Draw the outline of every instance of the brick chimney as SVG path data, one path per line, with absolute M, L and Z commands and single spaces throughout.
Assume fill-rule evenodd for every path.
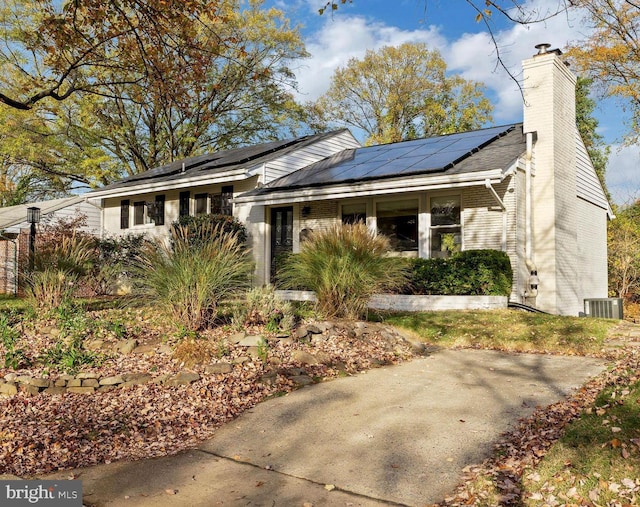
M 562 52 L 558 49 L 550 50 L 548 44 L 539 44 L 537 54 L 523 62 L 524 120 L 524 132 L 536 132 L 537 136 L 533 151 L 531 187 L 532 210 L 531 223 L 531 257 L 537 268 L 540 282 L 536 302 L 537 308 L 554 313 L 576 316 L 581 309 L 578 296 L 577 264 L 577 246 L 576 133 L 575 92 L 576 77 L 561 59 Z

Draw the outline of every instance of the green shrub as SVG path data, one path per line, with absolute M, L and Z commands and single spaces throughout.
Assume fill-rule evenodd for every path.
M 335 226 L 327 230 L 315 232 L 301 246 L 300 253 L 289 256 L 279 276 L 284 286 L 293 288 L 304 287 L 315 292 L 318 302 L 318 309 L 326 317 L 362 318 L 366 313 L 367 304 L 372 295 L 402 286 L 405 282 L 405 263 L 387 256 L 390 246 L 387 237 L 372 234 L 363 223 Z
M 97 242 L 98 260 L 89 274 L 87 282 L 93 292 L 97 295 L 113 294 L 116 288 L 122 285 L 129 285 L 133 277 L 136 264 L 145 241 L 145 236 L 141 234 L 129 234 L 119 237 L 103 238 Z
M 155 304 L 163 305 L 172 315 L 177 326 L 184 326 L 187 330 L 196 331 L 208 327 L 216 317 L 219 303 L 248 286 L 252 265 L 248 251 L 241 245 L 237 234 L 224 232 L 221 225 L 204 224 L 202 228 L 201 240 L 194 242 L 190 240 L 189 231 L 179 226 L 172 237 L 171 246 L 161 241 L 147 244 L 143 249 L 138 268 L 138 288 Z
M 454 254 L 450 258 L 419 259 L 413 259 L 409 285 L 402 291 L 411 294 L 454 295 L 510 295 L 512 285 L 512 270 L 509 258 L 505 252 L 494 250 L 469 250 Z
M 172 223 L 172 233 L 173 237 L 185 241 L 194 246 L 198 246 L 203 243 L 209 241 L 209 235 L 215 231 L 215 234 L 232 234 L 236 236 L 238 243 L 245 244 L 247 239 L 247 234 L 245 226 L 233 216 L 218 214 L 205 214 L 196 216 L 182 216 L 177 220 Z

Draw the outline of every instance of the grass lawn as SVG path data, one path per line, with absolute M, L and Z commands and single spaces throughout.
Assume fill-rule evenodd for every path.
M 571 317 L 563 317 L 505 309 L 500 310 L 445 311 L 414 313 L 375 313 L 372 320 L 381 320 L 389 324 L 410 330 L 428 344 L 445 347 L 462 347 L 487 348 L 520 352 L 553 353 L 577 355 L 596 355 L 601 354 L 608 332 L 619 323 L 614 320 Z

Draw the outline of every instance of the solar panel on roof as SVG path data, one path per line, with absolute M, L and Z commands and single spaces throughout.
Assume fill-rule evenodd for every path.
M 269 187 L 282 188 L 311 185 L 323 185 L 342 182 L 388 177 L 404 174 L 432 173 L 445 170 L 490 142 L 512 130 L 512 125 L 475 131 L 391 144 L 352 149 L 339 156 L 333 156 L 275 181 Z

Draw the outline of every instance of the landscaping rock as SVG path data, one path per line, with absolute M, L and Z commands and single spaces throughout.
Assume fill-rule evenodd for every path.
M 229 341 L 234 344 L 238 344 L 239 343 L 246 337 L 246 333 L 244 332 L 239 332 L 234 334 L 229 337 Z
M 32 378 L 29 383 L 31 385 L 38 388 L 45 388 L 49 387 L 50 383 L 50 379 L 40 378 Z
M 306 326 L 308 333 L 315 334 L 319 334 L 323 333 L 324 329 L 322 328 L 317 324 L 309 324 Z
M 192 372 L 181 372 L 176 375 L 172 377 L 165 382 L 165 385 L 170 386 L 190 385 L 192 383 L 200 379 L 201 378 L 199 374 Z
M 117 343 L 114 348 L 114 351 L 119 352 L 125 355 L 130 354 L 137 346 L 137 340 L 133 339 L 130 339 L 125 341 Z
M 290 377 L 291 380 L 299 386 L 303 387 L 304 386 L 314 383 L 313 379 L 307 375 L 298 375 L 296 376 Z
M 124 381 L 123 376 L 119 375 L 115 375 L 117 376 L 113 376 L 100 379 L 99 384 L 100 386 L 113 385 L 124 383 Z
M 145 373 L 129 373 L 121 375 L 123 382 L 130 385 L 138 385 L 147 383 L 153 381 L 153 376 L 149 374 Z M 161 379 L 160 382 L 163 382 L 171 377 L 168 374 L 157 377 Z
M 141 345 L 143 346 L 138 346 L 134 349 L 132 350 L 132 354 L 140 354 L 155 355 L 155 347 L 151 345 Z
M 264 337 L 260 335 L 247 335 L 240 341 L 236 343 L 240 346 L 249 347 L 256 347 L 260 345 L 264 341 Z
M 12 372 L 5 375 L 4 378 L 7 382 L 13 382 L 19 376 L 15 373 Z
M 301 340 L 306 339 L 309 333 L 309 332 L 306 326 L 300 326 L 295 330 L 294 337 L 299 340 Z
M 63 387 L 57 387 L 53 386 L 48 388 L 41 392 L 48 395 L 59 395 L 63 394 L 67 392 L 67 389 Z
M 160 375 L 157 377 L 152 379 L 150 382 L 154 384 L 163 384 L 171 378 L 171 375 L 167 374 L 162 374 L 164 375 Z M 127 380 L 123 386 L 130 386 L 137 385 L 132 381 Z
M 22 384 L 21 387 L 21 391 L 29 395 L 33 396 L 39 394 L 40 390 L 39 388 L 28 384 Z
M 91 387 L 95 388 L 100 386 L 98 379 L 91 378 L 82 381 L 82 387 Z
M 77 374 L 75 378 L 83 380 L 90 379 L 95 379 L 99 378 L 97 373 L 89 372 L 83 372 L 78 374 Z
M 298 350 L 294 350 L 292 353 L 292 361 L 297 363 L 306 364 L 317 364 L 319 363 L 318 359 L 314 355 L 304 351 Z
M 233 366 L 231 364 L 224 362 L 219 362 L 221 363 L 216 363 L 206 366 L 205 371 L 208 374 L 224 374 L 229 373 L 233 370 Z
M 68 387 L 66 391 L 71 393 L 86 394 L 91 394 L 95 392 L 95 388 L 93 387 Z
M 239 356 L 234 360 L 234 364 L 242 364 L 246 363 L 250 361 L 250 357 L 246 356 Z
M 66 387 L 68 381 L 60 378 L 56 380 L 55 379 L 53 386 L 54 387 Z
M 251 347 L 247 347 L 246 352 L 249 357 L 255 358 L 259 357 L 260 352 L 260 348 L 257 346 L 249 346 Z
M 0 394 L 5 395 L 12 396 L 17 394 L 17 386 L 15 383 L 11 382 L 6 382 L 8 383 L 0 383 Z
M 82 379 L 78 378 L 73 378 L 67 381 L 67 387 L 81 387 L 82 385 Z

